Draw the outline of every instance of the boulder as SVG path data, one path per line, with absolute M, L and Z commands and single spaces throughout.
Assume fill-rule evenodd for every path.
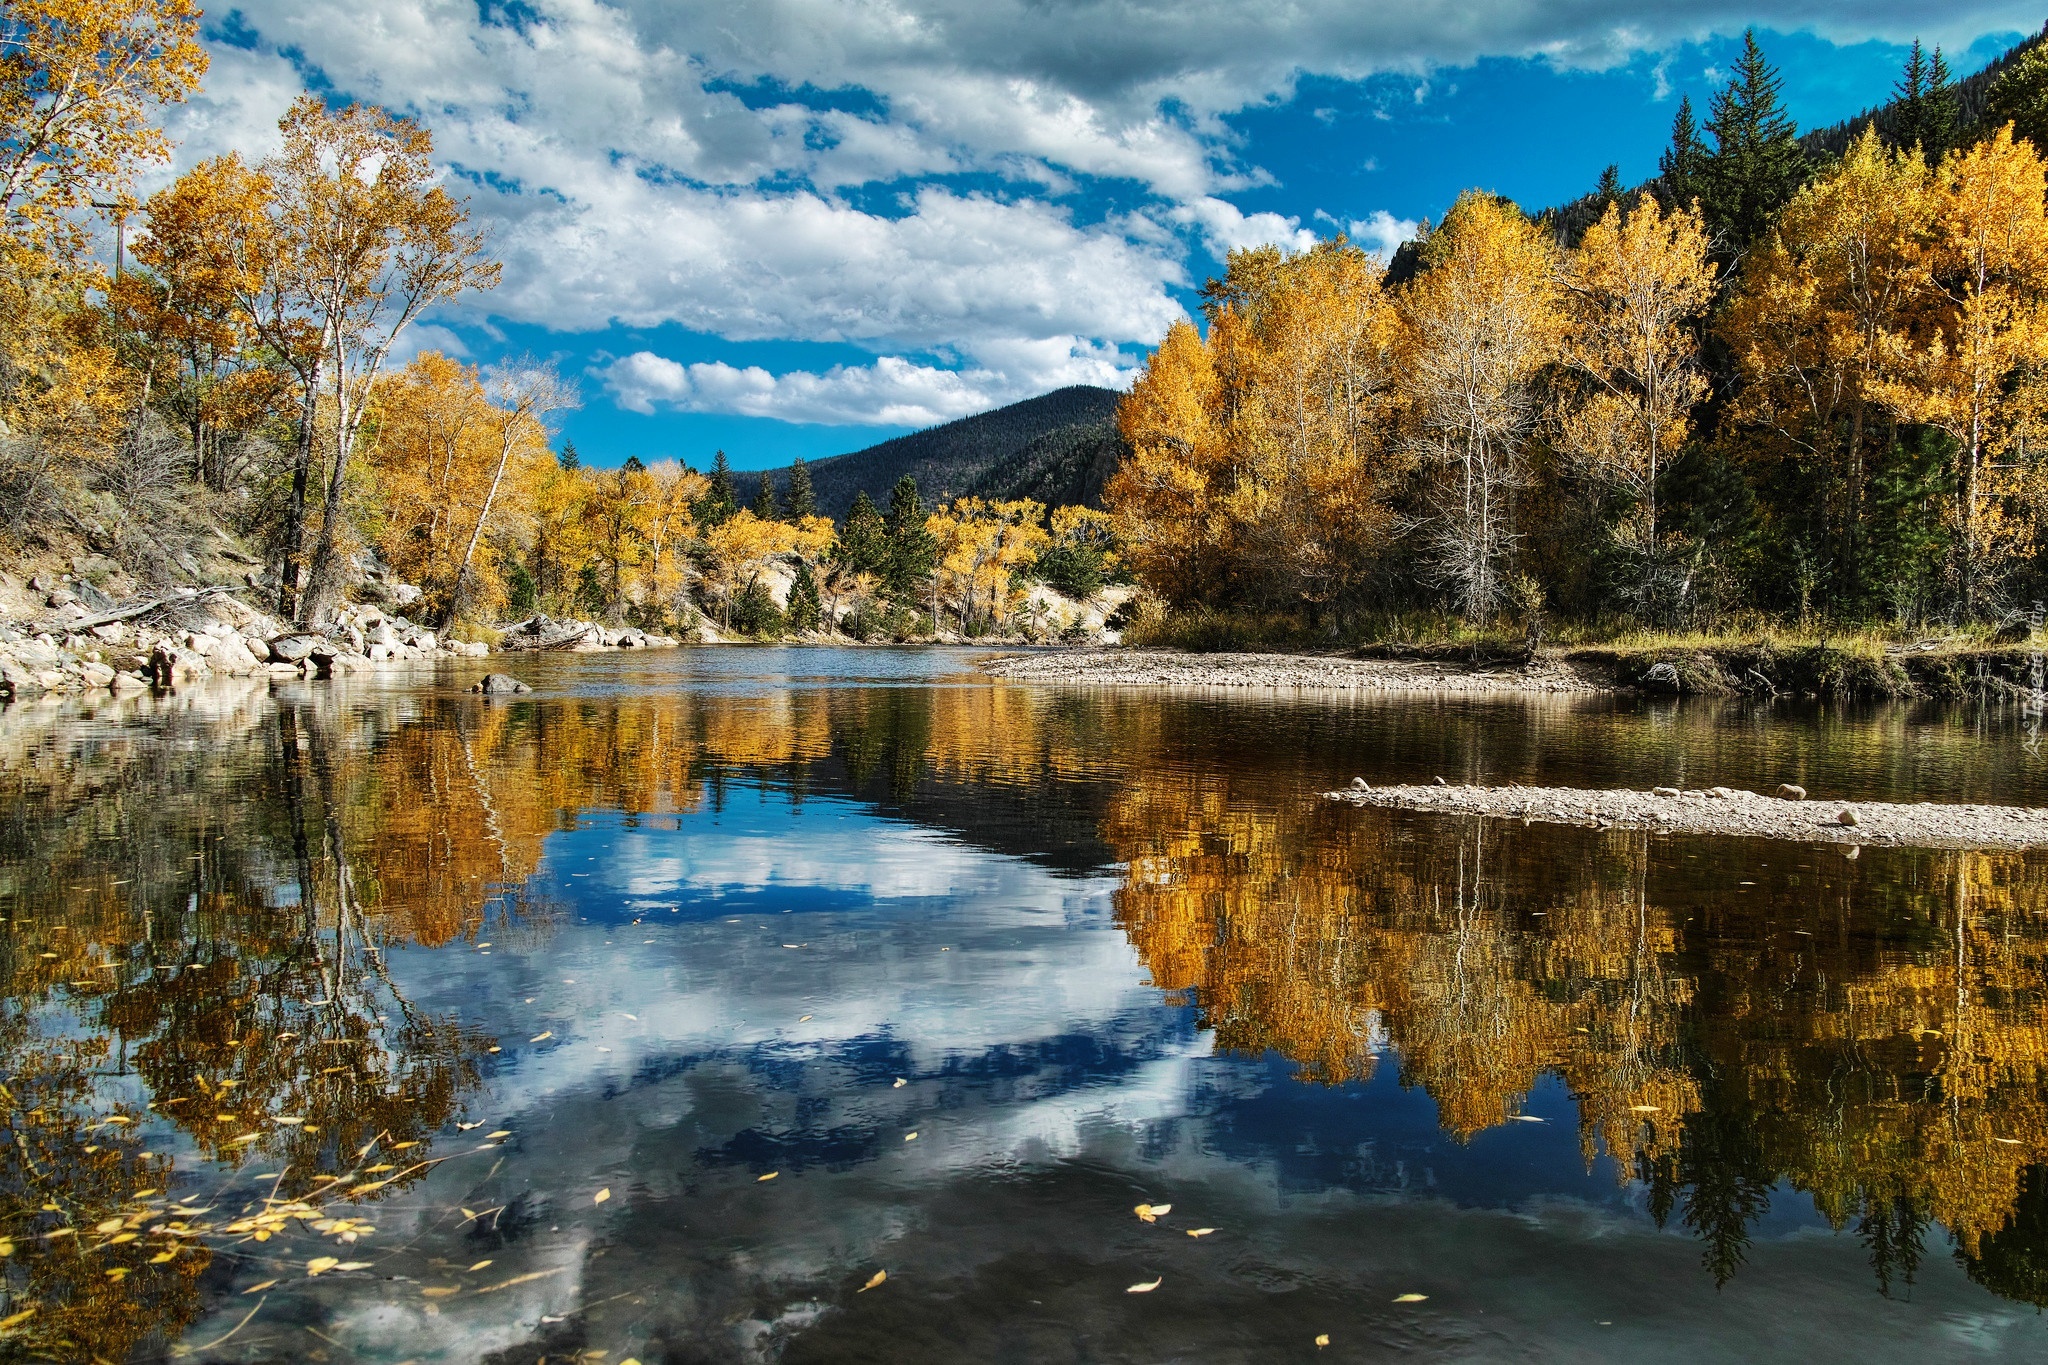
M 1777 788 L 1775 795 L 1782 799 L 1801 801 L 1806 800 L 1807 792 L 1803 787 L 1796 784 L 1784 783 Z
M 438 646 L 438 641 L 435 632 L 428 630 L 416 631 L 407 642 L 419 650 L 430 653 L 436 650 Z
M 280 662 L 297 663 L 306 659 L 317 649 L 324 645 L 320 637 L 303 634 L 290 634 L 277 637 L 270 642 L 270 654 L 273 659 Z
M 246 676 L 262 671 L 266 668 L 266 663 L 253 652 L 240 636 L 231 635 L 218 642 L 208 660 L 210 666 L 217 671 L 236 676 Z
M 206 659 L 193 652 L 165 642 L 158 645 L 152 652 L 150 660 L 152 674 L 157 684 L 171 686 L 204 678 L 210 670 Z
M 45 690 L 40 682 L 39 673 L 11 655 L 0 654 L 0 691 L 17 700 L 40 695 Z
M 99 662 L 86 662 L 81 667 L 81 674 L 87 685 L 92 688 L 106 688 L 111 686 L 119 675 L 113 668 Z
M 119 671 L 110 681 L 110 689 L 116 693 L 136 691 L 146 689 L 150 685 L 148 677 L 137 671 Z
M 413 605 L 423 596 L 423 591 L 419 586 L 403 583 L 393 583 L 390 589 L 390 600 L 401 609 Z
M 531 692 L 532 688 L 527 684 L 508 675 L 500 673 L 491 673 L 472 685 L 470 691 L 487 695 L 523 693 Z
M 363 638 L 366 645 L 381 647 L 387 649 L 399 643 L 397 636 L 389 624 L 380 615 L 374 622 L 364 623 Z

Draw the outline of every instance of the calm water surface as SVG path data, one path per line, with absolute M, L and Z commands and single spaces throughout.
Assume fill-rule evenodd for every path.
M 1849 711 L 1552 699 L 1447 702 L 1046 689 L 986 682 L 959 651 L 703 650 L 523 662 L 535 693 L 506 702 L 466 694 L 482 664 L 321 684 L 17 707 L 0 714 L 0 1273 L 0 1359 L 457 1362 L 1564 1360 L 2048 1360 L 2048 856 L 1828 848 L 1323 808 L 1313 794 L 1352 778 L 1626 785 L 1799 782 L 1824 796 L 2048 803 L 2048 768 L 2008 709 Z

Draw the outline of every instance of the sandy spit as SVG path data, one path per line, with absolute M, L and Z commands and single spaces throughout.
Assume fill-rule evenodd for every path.
M 1997 805 L 1859 802 L 1789 799 L 1721 787 L 1703 790 L 1597 791 L 1577 788 L 1403 785 L 1353 788 L 1323 794 L 1328 801 L 1440 813 L 1471 814 L 1601 828 L 1637 829 L 1668 833 L 1727 835 L 1846 844 L 1962 849 L 2025 849 L 2048 846 L 2048 810 Z
M 1529 668 L 1502 667 L 1475 669 L 1444 661 L 1364 660 L 1324 656 L 1238 653 L 1195 654 L 1161 650 L 1079 649 L 991 657 L 979 666 L 994 677 L 1020 681 L 1090 686 L 1180 686 L 1364 691 L 1395 693 L 1473 694 L 1522 693 L 1548 694 L 1591 693 L 1613 690 L 1604 679 L 1560 661 L 1541 660 Z

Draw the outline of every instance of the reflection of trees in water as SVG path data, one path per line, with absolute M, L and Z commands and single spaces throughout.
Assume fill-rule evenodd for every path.
M 1947 1226 L 1973 1276 L 2015 1296 L 2048 1251 L 2039 1171 L 2048 1160 L 2047 860 L 2038 855 L 1887 852 L 1856 861 L 1793 849 L 1314 808 L 1233 797 L 1230 775 L 1192 770 L 1136 776 L 1115 796 L 1104 831 L 1131 867 L 1117 912 L 1160 987 L 1189 993 L 1226 1050 L 1285 1053 L 1312 1079 L 1337 1083 L 1370 1074 L 1375 1027 L 1400 1054 L 1404 1081 L 1427 1089 L 1446 1129 L 1462 1138 L 1514 1117 L 1542 1073 L 1558 1074 L 1577 1096 L 1587 1160 L 1609 1151 L 1661 1221 L 1674 1216 L 1703 1240 L 1706 1267 L 1723 1281 L 1742 1265 L 1752 1228 L 1779 1181 L 1806 1192 L 1837 1228 L 1855 1228 L 1886 1291 L 1912 1283 L 1931 1221 Z

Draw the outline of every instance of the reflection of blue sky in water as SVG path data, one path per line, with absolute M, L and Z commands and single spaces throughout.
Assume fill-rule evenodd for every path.
M 474 946 L 394 953 L 400 986 L 426 1011 L 456 1010 L 505 1042 L 478 1118 L 517 1134 L 505 1151 L 456 1158 L 378 1215 L 381 1248 L 413 1240 L 447 1278 L 486 1258 L 506 1289 L 434 1302 L 403 1281 L 384 1294 L 318 1281 L 281 1315 L 315 1323 L 368 1360 L 466 1361 L 539 1343 L 666 1359 L 944 1359 L 1271 1359 L 1320 1329 L 1431 1358 L 1739 1359 L 1840 1356 L 1912 1360 L 2021 1353 L 2041 1344 L 2040 1319 L 1968 1286 L 1935 1235 L 1910 1304 L 1877 1298 L 1855 1239 L 1831 1234 L 1804 1196 L 1780 1191 L 1741 1276 L 1717 1293 L 1685 1231 L 1657 1232 L 1606 1159 L 1584 1166 L 1571 1099 L 1554 1079 L 1540 1084 L 1525 1110 L 1549 1122 L 1504 1124 L 1461 1145 L 1437 1130 L 1434 1104 L 1385 1056 L 1371 1081 L 1329 1088 L 1301 1083 L 1285 1060 L 1217 1057 L 1190 1009 L 1163 999 L 1110 915 L 1119 873 L 1064 877 L 829 797 L 739 787 L 718 811 L 592 821 L 551 837 L 541 874 L 563 916 L 552 936 L 498 923 Z M 232 1295 L 188 1340 L 209 1341 L 247 1310 Z M 1128 1212 L 1141 1199 L 1177 1205 L 1169 1223 L 1146 1228 Z M 851 1295 L 875 1267 L 891 1272 L 886 1301 Z M 504 1207 L 495 1233 L 448 1211 Z M 1159 1275 L 1167 1287 L 1140 1302 L 1121 1289 Z M 1391 1306 L 1406 1291 L 1430 1293 L 1428 1309 Z M 1182 1234 L 1205 1222 L 1221 1230 L 1200 1243 Z

